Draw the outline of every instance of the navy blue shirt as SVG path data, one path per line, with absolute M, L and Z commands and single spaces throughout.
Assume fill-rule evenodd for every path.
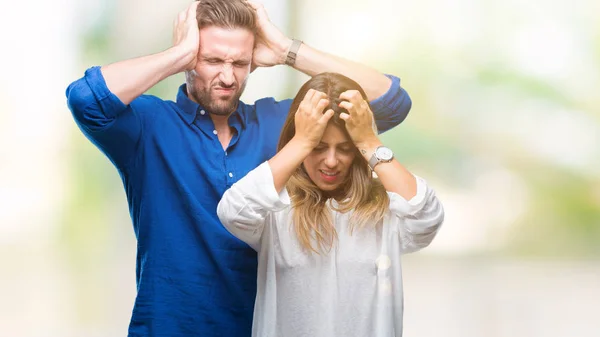
M 256 286 L 257 255 L 254 250 L 233 236 L 220 224 L 216 212 L 217 205 L 224 191 L 254 168 L 275 154 L 279 135 L 291 104 L 291 100 L 276 101 L 272 98 L 261 99 L 251 105 L 240 102 L 237 109 L 229 118 L 229 125 L 236 130 L 227 149 L 223 150 L 208 112 L 187 97 L 185 85 L 180 86 L 176 102 L 163 100 L 152 95 L 142 95 L 126 106 L 108 89 L 98 66 L 86 70 L 84 77 L 72 83 L 66 91 L 68 105 L 80 129 L 112 162 L 118 170 L 124 185 L 137 242 L 136 278 L 137 294 L 129 328 L 129 336 L 208 337 L 213 336 L 250 337 Z M 392 85 L 388 92 L 371 103 L 380 132 L 400 124 L 410 110 L 411 102 L 397 77 L 390 76 Z

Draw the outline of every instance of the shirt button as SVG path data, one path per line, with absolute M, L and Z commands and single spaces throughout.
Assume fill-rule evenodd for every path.
M 228 174 L 231 179 L 233 176 L 233 174 L 231 172 Z
M 391 265 L 391 259 L 386 255 L 380 255 L 376 260 L 377 269 L 384 270 L 388 269 Z
M 200 114 L 202 115 L 205 115 L 205 110 L 200 110 Z
M 217 135 L 217 130 L 213 130 L 213 134 Z

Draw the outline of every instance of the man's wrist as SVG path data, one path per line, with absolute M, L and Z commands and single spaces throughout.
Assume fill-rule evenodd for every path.
M 171 63 L 173 66 L 169 75 L 173 75 L 191 69 L 186 69 L 191 65 L 191 61 L 194 60 L 195 55 L 194 55 L 188 50 L 181 46 L 174 46 L 163 52 L 171 55 L 169 56 L 172 60 Z
M 280 42 L 276 44 L 276 48 L 275 52 L 279 55 L 277 59 L 279 65 L 285 65 L 285 61 L 287 56 L 287 54 L 292 44 L 292 39 L 286 37 L 285 39 Z
M 298 53 L 301 46 L 302 45 L 302 41 L 295 39 L 291 39 L 284 57 L 284 64 L 288 65 L 293 67 L 295 65 Z

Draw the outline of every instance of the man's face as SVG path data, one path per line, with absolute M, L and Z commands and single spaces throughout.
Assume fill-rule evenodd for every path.
M 186 72 L 186 82 L 189 97 L 204 107 L 212 114 L 225 116 L 235 111 L 238 101 L 244 90 L 251 67 L 254 43 L 254 35 L 251 31 L 241 28 L 230 29 L 213 26 L 200 29 L 200 44 L 196 66 L 194 70 Z

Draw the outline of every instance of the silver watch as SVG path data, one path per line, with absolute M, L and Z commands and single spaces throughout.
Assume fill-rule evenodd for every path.
M 380 163 L 387 163 L 391 162 L 394 157 L 392 150 L 387 147 L 383 146 L 378 146 L 380 147 L 377 147 L 369 160 L 368 164 L 371 169 L 374 170 L 375 166 Z

